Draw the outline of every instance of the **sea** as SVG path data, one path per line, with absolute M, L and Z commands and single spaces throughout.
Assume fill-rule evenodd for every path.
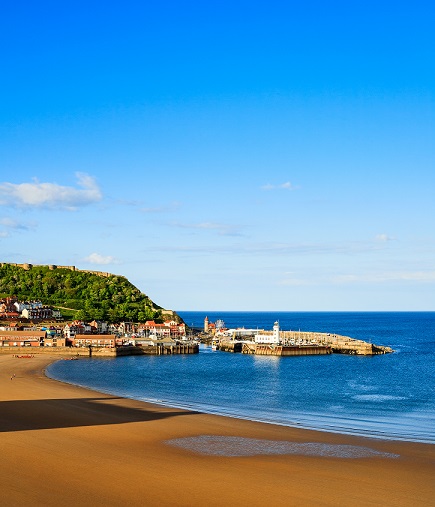
M 370 437 L 429 443 L 435 443 L 435 407 L 434 384 L 435 344 L 435 312 L 237 312 L 217 311 L 203 312 L 179 311 L 187 326 L 202 327 L 206 316 L 210 322 L 223 321 L 227 328 L 245 327 L 271 330 L 276 320 L 282 330 L 316 331 L 343 335 L 394 348 L 394 353 L 375 356 L 353 356 L 337 354 L 318 356 L 281 357 L 259 356 L 213 351 L 209 346 L 201 345 L 199 355 L 135 356 L 112 358 L 92 358 L 75 361 L 59 361 L 49 366 L 47 373 L 52 378 L 115 395 L 175 407 L 274 424 Z

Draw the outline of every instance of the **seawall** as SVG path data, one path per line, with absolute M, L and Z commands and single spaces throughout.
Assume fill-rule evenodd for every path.
M 377 345 L 361 340 L 345 336 L 335 334 L 315 332 L 287 331 L 280 331 L 279 337 L 281 342 L 279 345 L 257 344 L 235 340 L 221 339 L 219 343 L 219 349 L 228 352 L 240 352 L 265 355 L 297 355 L 320 354 L 338 353 L 352 355 L 374 355 L 390 353 L 394 352 L 390 347 Z M 266 331 L 259 331 L 259 335 L 271 336 L 271 332 Z
M 195 354 L 199 352 L 199 344 L 180 344 L 178 345 L 157 345 L 140 347 L 134 346 L 110 348 L 98 347 L 0 347 L 0 354 L 7 354 L 17 356 L 22 356 L 25 358 L 30 356 L 46 354 L 46 355 L 72 358 L 77 357 L 115 357 L 135 355 L 160 355 L 183 354 Z
M 279 345 L 257 344 L 246 343 L 244 344 L 241 353 L 247 354 L 281 356 L 293 356 L 316 355 L 326 355 L 332 353 L 332 349 L 328 346 L 316 345 L 309 345 L 293 346 Z

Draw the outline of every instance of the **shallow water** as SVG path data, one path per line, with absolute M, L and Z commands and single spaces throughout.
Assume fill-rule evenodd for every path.
M 228 327 L 242 326 L 271 329 L 274 320 L 279 319 L 282 329 L 330 332 L 368 340 L 378 344 L 392 346 L 396 353 L 371 357 L 346 356 L 342 355 L 290 357 L 254 356 L 211 351 L 210 347 L 202 347 L 199 355 L 161 356 L 136 356 L 111 359 L 86 359 L 78 361 L 61 361 L 50 366 L 47 373 L 55 378 L 117 395 L 184 408 L 285 425 L 390 439 L 435 442 L 435 411 L 433 366 L 435 357 L 434 336 L 435 313 L 264 313 L 260 312 L 207 314 L 210 320 L 224 319 Z M 180 312 L 187 324 L 201 325 L 206 314 L 195 312 Z

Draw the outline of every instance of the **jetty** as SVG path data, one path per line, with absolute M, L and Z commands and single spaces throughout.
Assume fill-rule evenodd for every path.
M 335 353 L 340 354 L 370 356 L 394 352 L 392 348 L 375 344 L 362 340 L 336 334 L 315 332 L 287 331 L 280 330 L 278 322 L 275 323 L 272 331 L 258 330 L 249 337 L 243 336 L 235 330 L 229 333 L 214 336 L 213 343 L 216 349 L 228 352 L 238 352 L 246 354 L 282 356 L 325 355 Z

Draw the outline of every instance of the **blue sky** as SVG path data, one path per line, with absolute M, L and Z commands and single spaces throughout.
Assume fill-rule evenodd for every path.
M 65 264 L 124 275 L 159 304 L 175 310 L 435 310 L 435 232 L 434 9 L 432 2 L 346 1 L 269 2 L 129 1 L 117 2 L 15 2 L 1 7 L 0 40 L 2 45 L 0 123 L 0 261 Z

